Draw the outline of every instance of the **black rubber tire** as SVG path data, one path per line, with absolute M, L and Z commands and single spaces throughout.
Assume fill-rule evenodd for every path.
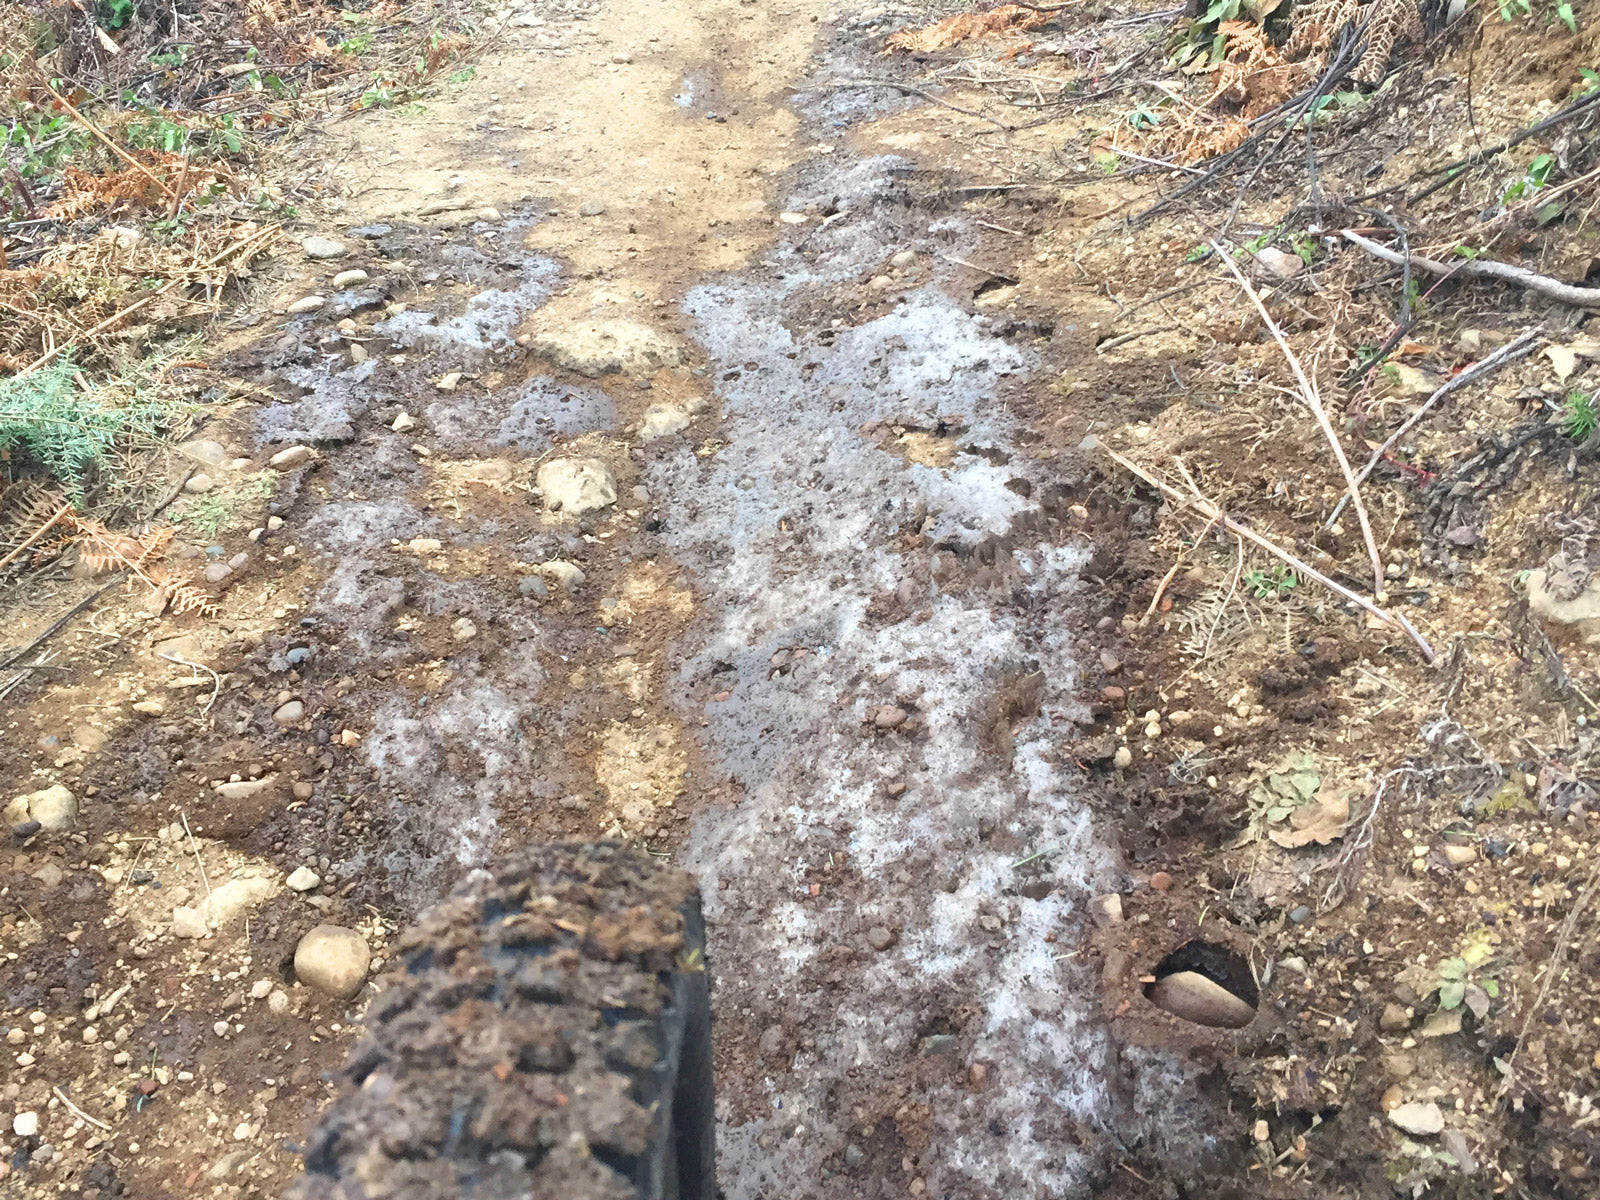
M 400 968 L 369 1007 L 366 1033 L 343 1072 L 344 1088 L 307 1139 L 306 1172 L 289 1191 L 298 1200 L 715 1200 L 714 1121 L 709 989 L 699 897 L 692 878 L 628 846 L 559 845 L 528 852 L 490 872 L 475 872 L 395 945 Z

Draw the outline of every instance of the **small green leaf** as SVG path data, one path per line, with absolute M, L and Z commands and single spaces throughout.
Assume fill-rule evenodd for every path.
M 1468 963 L 1461 957 L 1452 957 L 1441 960 L 1438 970 L 1439 978 L 1447 980 L 1461 980 L 1465 978 L 1468 968 Z
M 1574 12 L 1570 3 L 1562 2 L 1556 8 L 1556 15 L 1568 28 L 1573 35 L 1577 35 L 1577 29 Z
M 1481 985 L 1486 993 L 1493 999 L 1498 999 L 1500 992 L 1500 988 L 1497 980 L 1491 978 L 1483 980 Z
M 1457 1008 L 1462 1002 L 1465 992 L 1465 983 L 1459 980 L 1447 980 L 1439 987 L 1439 1001 L 1441 1009 L 1448 1010 Z

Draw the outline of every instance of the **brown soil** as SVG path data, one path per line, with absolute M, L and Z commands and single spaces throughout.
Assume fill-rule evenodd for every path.
M 858 76 L 1000 59 L 1009 41 L 883 64 L 870 57 L 899 20 L 833 27 L 816 3 L 659 5 L 615 0 L 597 21 L 562 21 L 499 48 L 467 89 L 428 110 L 353 116 L 308 146 L 329 184 L 304 229 L 348 239 L 371 282 L 311 319 L 282 311 L 344 266 L 283 254 L 261 273 L 253 311 L 215 341 L 237 391 L 201 432 L 249 462 L 222 492 L 233 512 L 214 538 L 185 534 L 181 553 L 248 560 L 215 588 L 218 618 L 151 616 L 140 590 L 109 592 L 49 641 L 56 657 L 6 696 L 5 796 L 63 782 L 83 801 L 75 833 L 27 832 L 0 871 L 7 1112 L 41 1114 L 40 1134 L 1 1133 L 0 1181 L 20 1195 L 276 1195 L 361 1026 L 364 997 L 345 1005 L 297 983 L 293 950 L 313 923 L 350 925 L 386 960 L 393 937 L 470 867 L 534 843 L 621 836 L 695 864 L 707 880 L 725 1176 L 729 1196 L 1174 1196 L 1591 1195 L 1596 1066 L 1594 751 L 1597 649 L 1528 613 L 1523 572 L 1592 549 L 1595 458 L 1551 429 L 1549 407 L 1571 386 L 1596 386 L 1592 357 L 1567 381 L 1531 356 L 1445 403 L 1363 489 L 1382 546 L 1387 595 L 1438 651 L 1437 662 L 1128 476 L 1090 438 L 1181 484 L 1180 459 L 1204 494 L 1350 588 L 1373 589 L 1355 521 L 1318 533 L 1343 489 L 1315 423 L 1290 395 L 1284 357 L 1215 262 L 1187 262 L 1233 197 L 1124 225 L 1169 182 L 1090 170 L 1046 189 L 1064 133 L 1085 164 L 1094 130 L 1123 119 L 1120 96 L 1002 139 L 980 120 L 887 94 L 793 101 L 817 56 Z M 830 442 L 814 429 L 787 436 L 820 467 L 791 474 L 754 535 L 731 506 L 778 474 L 775 457 L 738 469 L 759 379 L 799 360 L 820 374 L 760 400 L 774 413 L 822 400 L 841 412 L 890 369 L 870 358 L 834 382 L 829 354 L 935 293 L 976 322 L 999 380 L 976 413 L 941 411 L 914 385 L 847 431 L 863 480 L 886 449 L 901 471 L 862 503 L 862 574 L 887 561 L 901 574 L 856 593 L 818 529 L 849 483 L 823 474 Z M 1564 91 L 1590 40 L 1553 55 L 1543 32 L 1486 24 L 1479 40 L 1447 40 L 1407 101 L 1388 93 L 1322 167 L 1329 194 L 1355 194 L 1372 158 L 1394 179 L 1523 124 Z M 1396 290 L 1368 258 L 1315 241 L 1313 267 L 1272 287 L 1267 306 L 1318 378 L 1358 464 L 1417 401 L 1401 373 L 1333 382 L 1391 327 Z M 1397 362 L 1439 379 L 1525 327 L 1566 343 L 1596 331 L 1519 290 L 1453 282 L 1433 293 Z M 1154 1008 L 1144 987 L 1167 952 L 1197 937 L 1237 950 L 1257 972 L 1260 1015 L 1242 1032 L 1203 1029 Z M 399 305 L 461 317 L 471 297 L 533 281 L 553 294 L 518 311 L 492 353 L 398 341 Z M 539 353 L 551 333 L 620 318 L 679 348 L 679 362 L 589 378 Z M 892 510 L 910 479 L 970 482 L 976 463 L 1021 510 L 1003 531 L 938 529 L 938 511 Z M 697 288 L 745 283 L 784 296 L 782 350 L 728 359 Z M 538 463 L 555 451 L 603 460 L 616 478 L 616 506 L 575 520 L 529 503 Z M 1350 815 L 1327 845 L 1279 846 L 1269 775 L 1309 770 Z M 275 894 L 201 941 L 174 937 L 173 913 L 230 877 L 270 879 Z M 7 614 L 20 647 L 99 584 L 37 575 Z M 1595 252 L 1593 222 L 1526 240 L 1526 261 L 1572 279 Z M 1036 804 L 1027 771 L 1040 769 L 1093 810 L 1092 830 L 1053 859 L 1062 823 Z M 870 592 L 847 637 L 766 612 L 810 581 L 813 609 Z M 1240 207 L 1238 236 L 1272 231 L 1299 194 L 1279 163 Z M 949 649 L 1003 621 L 1026 648 L 957 676 Z M 632 438 L 650 405 L 702 403 L 683 443 Z M 1408 1136 L 1385 1114 L 1410 1101 L 1440 1106 L 1444 1136 Z M 1159 25 L 1105 31 L 1105 59 L 1155 47 Z M 1029 588 L 1043 561 L 1080 553 L 1075 587 Z M 1469 115 L 1464 81 L 1487 59 L 1512 65 Z M 858 809 L 833 804 L 846 779 L 807 777 L 806 758 L 867 781 Z M 1028 69 L 1097 85 L 1099 66 L 1063 53 Z M 252 487 L 273 453 L 301 440 L 317 455 Z M 1103 1083 L 1097 1105 L 1057 1098 L 1079 1074 Z M 382 388 L 325 383 L 366 358 Z M 946 840 L 873 838 L 920 817 Z M 1092 892 L 1120 893 L 1122 919 L 1092 920 Z M 585 573 L 571 592 L 540 566 L 559 559 Z M 302 864 L 321 877 L 303 896 L 278 888 Z M 512 398 L 540 415 L 501 439 Z

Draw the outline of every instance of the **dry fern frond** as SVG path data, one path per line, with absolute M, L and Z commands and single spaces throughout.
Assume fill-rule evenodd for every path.
M 902 30 L 890 35 L 885 44 L 887 50 L 900 50 L 912 52 L 924 52 L 945 49 L 967 40 L 1012 31 L 1026 31 L 1047 23 L 1051 16 L 1013 4 L 1005 4 L 988 12 L 957 13 L 921 30 Z
M 1397 45 L 1403 38 L 1414 42 L 1423 40 L 1424 30 L 1416 0 L 1374 0 L 1364 6 L 1357 0 L 1311 0 L 1295 6 L 1292 33 L 1284 47 L 1285 57 L 1293 58 L 1303 56 L 1313 71 L 1322 71 L 1331 50 L 1346 26 L 1366 21 L 1366 43 L 1351 73 L 1351 80 L 1371 86 L 1382 80 Z
M 1403 38 L 1412 42 L 1421 42 L 1425 36 L 1422 22 L 1415 0 L 1374 0 L 1371 9 L 1372 16 L 1368 28 L 1368 41 L 1359 63 L 1352 73 L 1352 79 L 1359 83 L 1374 85 L 1382 80 L 1396 46 Z
M 1304 0 L 1294 6 L 1292 32 L 1283 49 L 1286 57 L 1295 58 L 1309 54 L 1325 57 L 1345 26 L 1353 21 L 1359 21 L 1362 10 L 1360 0 Z

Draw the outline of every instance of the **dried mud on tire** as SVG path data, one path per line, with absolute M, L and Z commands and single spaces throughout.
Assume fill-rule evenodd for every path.
M 706 1200 L 714 1194 L 708 990 L 699 899 L 693 880 L 630 847 L 604 844 L 555 846 L 518 854 L 493 871 L 475 871 L 397 945 L 401 970 L 369 1008 L 367 1038 L 354 1049 L 342 1076 L 345 1089 L 312 1133 L 306 1148 L 307 1175 L 290 1187 L 291 1200 L 382 1196 L 420 1200 L 513 1196 L 550 1200 Z

